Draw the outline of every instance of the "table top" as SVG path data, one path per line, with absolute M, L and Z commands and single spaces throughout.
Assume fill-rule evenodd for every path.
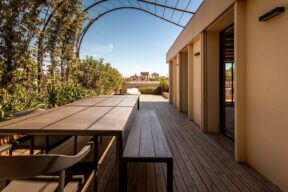
M 28 115 L 3 122 L 0 123 L 0 134 L 7 135 L 7 134 L 46 135 L 94 135 L 98 134 L 107 135 L 122 133 L 125 128 L 139 97 L 138 95 L 117 95 L 113 96 L 100 96 L 82 100 L 71 104 L 69 104 L 56 108 L 45 111 L 38 112 Z

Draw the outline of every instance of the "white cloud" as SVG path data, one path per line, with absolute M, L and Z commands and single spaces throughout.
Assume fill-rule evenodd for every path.
M 106 54 L 111 52 L 115 49 L 114 48 L 113 44 L 108 44 L 106 45 L 96 45 L 96 47 L 95 47 L 93 52 L 97 54 L 97 53 L 100 54 Z
M 103 45 L 95 44 L 90 47 L 89 46 L 89 51 L 83 51 L 83 53 L 81 53 L 81 56 L 82 58 L 87 56 L 91 56 L 98 57 L 100 55 L 111 53 L 114 49 L 114 45 L 110 43 L 110 44 Z

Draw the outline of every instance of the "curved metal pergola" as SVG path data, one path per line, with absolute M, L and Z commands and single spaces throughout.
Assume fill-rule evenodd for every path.
M 83 10 L 87 15 L 87 20 L 84 25 L 82 30 L 79 34 L 77 42 L 77 53 L 79 57 L 79 55 L 82 43 L 85 36 L 93 24 L 97 21 L 102 17 L 112 12 L 120 10 L 127 9 L 136 10 L 144 12 L 158 18 L 175 25 L 179 27 L 184 28 L 189 19 L 193 16 L 197 7 L 193 6 L 193 0 L 83 0 L 83 6 L 84 6 Z M 186 18 L 184 22 L 184 17 Z

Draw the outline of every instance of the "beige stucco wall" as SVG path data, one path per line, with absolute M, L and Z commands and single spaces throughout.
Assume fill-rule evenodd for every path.
M 175 41 L 168 51 L 166 57 L 166 61 L 168 62 L 179 52 L 190 43 L 190 41 L 194 39 L 203 31 L 216 19 L 230 7 L 232 6 L 235 0 L 204 0 L 204 1 L 195 14 Z
M 173 83 L 173 63 L 171 60 L 169 63 L 169 101 L 172 105 L 173 103 L 173 96 L 174 92 L 173 88 L 174 90 Z
M 193 60 L 192 83 L 193 90 L 192 93 L 192 112 L 193 116 L 192 120 L 201 126 L 202 108 L 202 72 L 201 53 L 202 55 L 201 48 L 201 39 L 199 39 L 193 43 Z M 195 56 L 196 53 L 200 53 L 200 55 Z
M 173 84 L 173 93 L 172 91 L 173 95 L 173 105 L 176 106 L 177 102 L 177 65 L 176 60 L 175 58 L 171 60 L 171 62 L 173 66 L 173 75 L 172 73 L 173 77 L 173 82 L 172 80 Z
M 188 110 L 188 56 L 187 52 L 180 52 L 180 61 L 179 65 L 180 73 L 180 96 L 180 102 L 179 111 L 183 112 L 187 112 Z
M 175 102 L 177 110 L 179 111 L 180 109 L 180 93 L 181 89 L 180 89 L 181 87 L 180 82 L 181 84 L 180 80 L 181 76 L 180 71 L 180 53 L 178 53 L 175 58 L 176 68 L 177 72 L 176 70 L 176 104 Z
M 246 109 L 247 152 L 247 157 L 248 163 L 254 167 L 275 183 L 279 185 L 284 191 L 288 191 L 288 11 L 285 12 L 266 22 L 259 22 L 258 17 L 278 6 L 284 6 L 288 8 L 288 0 L 248 0 L 246 10 L 246 21 L 247 25 L 246 32 L 247 43 L 246 50 L 246 73 L 247 78 L 246 89 L 246 98 L 247 102 Z
M 193 120 L 193 62 L 194 58 L 193 49 L 193 45 L 192 43 L 188 45 L 188 77 L 188 115 L 187 113 L 188 117 L 189 120 Z
M 240 161 L 247 162 L 246 151 L 247 147 L 246 146 L 247 143 L 246 140 L 246 90 L 247 92 L 246 85 L 247 81 L 246 80 L 246 64 L 247 66 L 246 57 L 246 0 L 237 0 L 234 7 L 234 11 L 235 15 L 234 19 L 235 41 L 234 39 L 235 56 L 234 60 L 235 60 L 235 90 L 235 105 L 234 103 L 235 111 L 235 154 L 235 160 Z
M 220 54 L 219 47 L 220 49 L 219 42 L 220 34 L 216 31 L 217 32 L 211 31 L 213 32 L 207 31 L 209 32 L 206 32 L 207 43 L 206 50 L 206 71 L 206 88 L 205 86 L 206 91 L 205 96 L 206 94 L 206 105 L 205 103 L 206 109 L 206 130 L 209 132 L 219 132 L 219 110 L 220 112 L 219 105 L 219 79 L 220 57 L 219 59 Z
M 288 11 L 266 22 L 259 22 L 258 17 L 278 6 L 285 6 L 288 10 L 288 0 L 237 0 L 233 10 L 235 29 L 235 92 L 236 96 L 235 111 L 235 159 L 239 161 L 246 161 L 253 167 L 274 183 L 280 186 L 281 190 L 288 191 L 288 120 L 288 91 L 287 87 L 288 83 Z M 179 60 L 179 51 L 188 45 L 188 107 L 188 118 L 194 121 L 201 126 L 204 122 L 208 122 L 208 126 L 217 132 L 217 121 L 215 113 L 218 106 L 212 95 L 217 96 L 217 90 L 212 88 L 217 85 L 217 76 L 215 72 L 219 58 L 217 47 L 206 47 L 210 44 L 217 44 L 218 40 L 215 31 L 215 25 L 211 25 L 212 21 L 216 21 L 220 10 L 225 11 L 232 2 L 223 0 L 224 4 L 211 0 L 206 0 L 191 21 L 167 53 L 167 60 L 177 57 Z M 206 34 L 205 38 L 202 38 L 195 41 L 195 37 L 201 34 Z M 179 76 L 174 75 L 175 82 L 179 85 Z M 194 56 L 195 52 L 202 52 L 200 57 Z M 204 108 L 209 109 L 207 114 L 203 115 Z M 205 101 L 208 108 L 202 107 Z M 212 93 L 211 97 L 207 97 L 208 92 Z M 226 18 L 232 18 L 229 12 Z M 206 90 L 203 95 L 203 83 Z M 178 70 L 177 66 L 173 65 L 173 69 Z M 208 6 L 210 11 L 203 12 L 203 10 L 208 10 Z M 179 87 L 177 85 L 178 94 L 179 96 Z M 214 19 L 208 15 L 214 15 Z M 208 20 L 211 21 L 208 25 Z

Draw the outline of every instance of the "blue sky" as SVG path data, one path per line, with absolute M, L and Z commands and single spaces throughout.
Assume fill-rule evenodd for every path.
M 124 9 L 112 12 L 102 17 L 97 21 L 94 24 L 87 33 L 84 39 L 81 50 L 81 58 L 85 58 L 87 56 L 91 56 L 99 58 L 104 58 L 105 61 L 111 63 L 113 67 L 117 68 L 124 76 L 129 76 L 142 71 L 157 72 L 163 75 L 168 75 L 168 66 L 165 61 L 166 53 L 169 48 L 182 30 L 182 28 L 140 11 Z

